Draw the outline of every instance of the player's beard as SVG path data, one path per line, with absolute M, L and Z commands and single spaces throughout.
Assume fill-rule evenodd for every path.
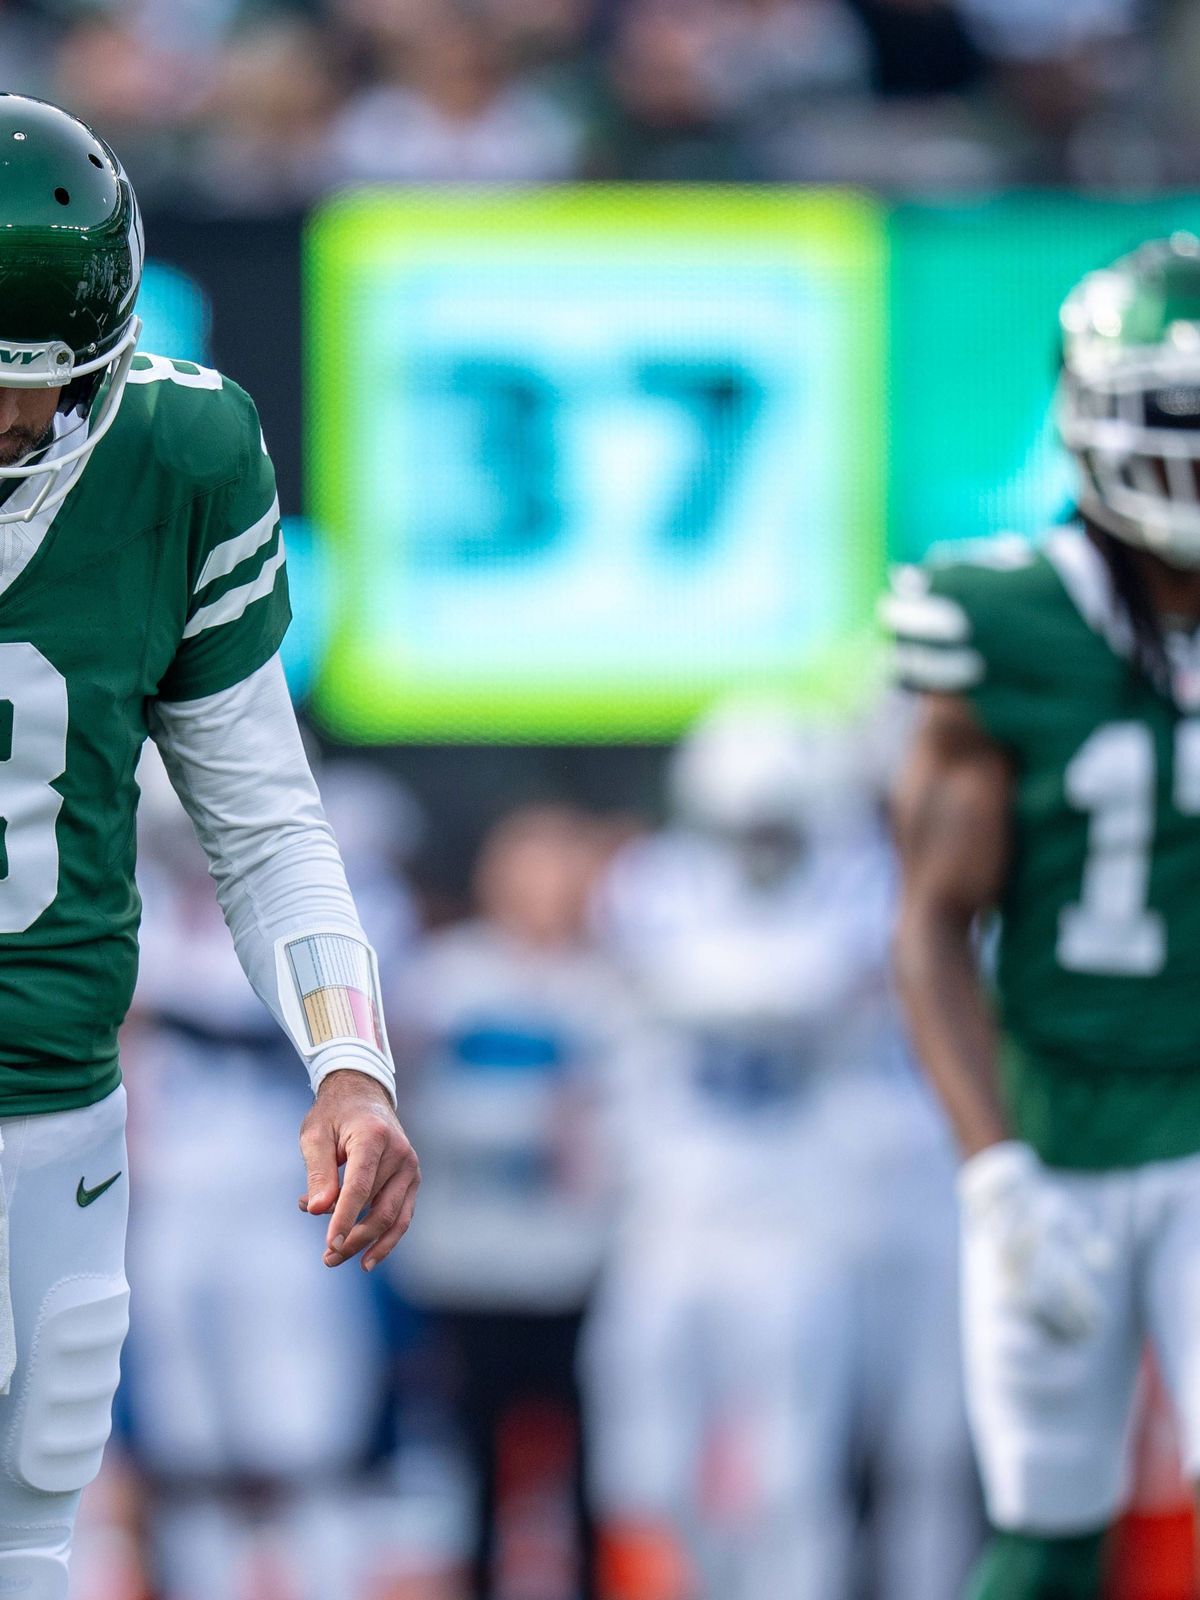
M 25 428 L 10 428 L 0 439 L 0 466 L 5 467 L 14 465 L 38 454 L 50 447 L 54 437 L 53 421 L 39 435 L 33 430 Z

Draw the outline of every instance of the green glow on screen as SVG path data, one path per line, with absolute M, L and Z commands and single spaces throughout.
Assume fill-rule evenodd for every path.
M 315 686 L 315 711 L 330 730 L 349 740 L 650 739 L 672 737 L 716 694 L 729 687 L 786 686 L 815 701 L 851 700 L 862 687 L 873 604 L 883 571 L 885 211 L 865 197 L 820 191 L 596 186 L 535 191 L 362 191 L 333 200 L 314 219 L 307 239 L 309 468 L 312 514 L 330 540 L 332 638 Z

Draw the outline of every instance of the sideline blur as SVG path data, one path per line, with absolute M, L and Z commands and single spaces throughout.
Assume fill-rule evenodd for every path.
M 1200 51 L 1200 20 L 1191 6 L 1145 7 L 1133 0 L 675 0 L 112 0 L 19 0 L 0 9 L 0 47 L 7 89 L 54 98 L 100 126 L 121 154 L 145 204 L 259 213 L 301 208 L 334 185 L 361 180 L 551 182 L 574 177 L 838 182 L 904 190 L 1060 182 L 1092 186 L 1187 184 L 1200 172 L 1200 127 L 1193 88 Z

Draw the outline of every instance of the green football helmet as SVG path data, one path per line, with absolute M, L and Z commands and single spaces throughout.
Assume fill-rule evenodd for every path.
M 1060 434 L 1080 467 L 1079 507 L 1090 519 L 1122 540 L 1151 549 L 1176 566 L 1200 566 L 1200 238 L 1178 233 L 1168 239 L 1152 241 L 1105 269 L 1087 275 L 1064 302 L 1061 312 L 1063 360 L 1057 410 Z
M 64 499 L 118 413 L 141 325 L 134 312 L 144 257 L 142 225 L 134 192 L 114 153 L 87 126 L 63 110 L 36 99 L 0 93 L 0 386 L 63 388 L 53 441 L 14 465 L 0 467 L 0 481 L 43 479 L 36 493 L 15 511 L 0 503 L 0 524 L 27 520 Z

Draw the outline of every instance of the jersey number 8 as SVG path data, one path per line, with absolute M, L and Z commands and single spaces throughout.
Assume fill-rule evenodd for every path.
M 29 927 L 50 905 L 57 894 L 59 865 L 56 825 L 63 798 L 51 785 L 65 771 L 68 713 L 66 678 L 31 644 L 23 642 L 0 643 L 0 711 L 9 713 L 0 723 L 0 934 L 20 933 Z

